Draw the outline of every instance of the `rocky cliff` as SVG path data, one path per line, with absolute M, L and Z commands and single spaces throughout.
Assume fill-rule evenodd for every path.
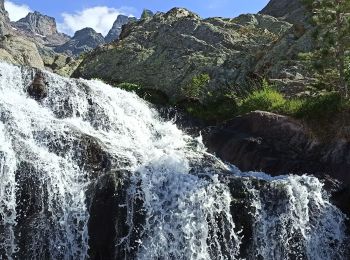
M 118 42 L 100 48 L 88 55 L 74 75 L 89 78 L 97 77 L 118 83 L 125 82 L 137 83 L 145 87 L 159 89 L 174 99 L 183 98 L 182 90 L 195 77 L 202 74 L 209 74 L 211 79 L 208 86 L 208 91 L 231 87 L 238 93 L 254 76 L 254 68 L 259 59 L 265 55 L 274 43 L 280 39 L 292 26 L 290 23 L 265 15 L 243 15 L 233 19 L 216 18 L 202 19 L 197 15 L 185 9 L 175 8 L 166 13 L 159 13 L 153 16 L 125 26 Z
M 69 41 L 62 45 L 55 48 L 55 51 L 61 53 L 65 53 L 69 55 L 74 56 L 78 55 L 81 53 L 89 51 L 105 43 L 104 37 L 99 33 L 97 33 L 94 29 L 90 28 L 85 28 L 76 32 L 73 37 Z
M 122 26 L 130 22 L 132 22 L 138 20 L 134 17 L 130 17 L 123 15 L 119 15 L 113 25 L 111 29 L 108 33 L 105 38 L 106 43 L 109 43 L 115 40 L 119 39 L 119 37 L 122 31 Z

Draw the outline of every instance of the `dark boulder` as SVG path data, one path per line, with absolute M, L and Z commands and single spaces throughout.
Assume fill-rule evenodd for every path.
M 87 192 L 87 202 L 89 209 L 90 216 L 88 225 L 89 233 L 89 251 L 90 259 L 134 259 L 135 254 L 138 250 L 139 245 L 138 241 L 145 222 L 145 216 L 143 208 L 143 200 L 140 198 L 134 198 L 130 195 L 128 190 L 131 184 L 130 177 L 131 173 L 127 171 L 117 171 L 108 173 L 101 176 L 91 185 Z
M 30 96 L 36 100 L 39 101 L 47 97 L 48 91 L 48 86 L 46 82 L 45 83 L 44 75 L 41 71 L 37 72 L 32 83 L 31 84 L 28 88 L 27 91 L 29 95 Z

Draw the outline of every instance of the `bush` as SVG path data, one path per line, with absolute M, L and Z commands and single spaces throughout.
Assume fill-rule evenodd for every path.
M 309 98 L 305 100 L 300 108 L 294 113 L 295 117 L 310 120 L 315 120 L 326 119 L 331 117 L 335 115 L 335 113 L 340 112 L 344 108 L 346 104 L 344 103 L 340 94 L 336 92 L 332 92 L 326 94 L 315 97 Z
M 307 99 L 304 99 L 296 98 L 294 99 L 286 100 L 285 103 L 280 106 L 281 107 L 276 108 L 276 112 L 285 115 L 293 116 L 297 114 L 307 101 Z
M 261 110 L 273 112 L 274 111 L 278 111 L 278 109 L 284 105 L 286 101 L 282 94 L 270 87 L 266 81 L 264 81 L 263 84 L 263 88 L 264 89 L 255 91 L 242 101 L 240 108 L 240 113 L 246 113 L 257 110 Z
M 203 94 L 204 90 L 204 89 L 208 84 L 210 80 L 210 76 L 207 74 L 201 74 L 192 78 L 192 79 L 182 90 L 184 94 L 187 98 L 198 98 Z

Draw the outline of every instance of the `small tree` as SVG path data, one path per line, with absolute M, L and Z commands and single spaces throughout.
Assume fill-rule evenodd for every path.
M 348 95 L 347 66 L 346 62 L 347 51 L 350 46 L 350 0 L 303 0 L 305 4 L 309 7 L 313 14 L 313 21 L 317 27 L 315 35 L 318 43 L 318 48 L 313 54 L 315 67 L 321 74 L 323 78 L 328 75 L 331 77 L 336 77 L 338 90 L 347 97 Z

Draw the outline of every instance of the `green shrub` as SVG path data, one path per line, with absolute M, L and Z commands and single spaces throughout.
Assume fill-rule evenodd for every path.
M 342 98 L 340 94 L 336 92 L 333 92 L 315 97 L 309 98 L 305 100 L 300 108 L 294 113 L 295 117 L 309 120 L 313 120 L 326 119 L 335 115 L 335 113 L 340 112 L 347 104 L 343 102 Z
M 271 112 L 276 111 L 285 104 L 286 101 L 282 94 L 268 85 L 268 84 L 265 80 L 263 83 L 263 88 L 260 90 L 255 91 L 242 101 L 240 108 L 240 113 L 247 113 L 252 111 L 259 110 L 269 111 Z
M 199 98 L 203 93 L 205 88 L 208 84 L 210 80 L 210 76 L 207 74 L 199 74 L 191 79 L 191 80 L 182 90 L 184 95 L 188 98 Z
M 276 112 L 280 113 L 280 114 L 292 116 L 296 115 L 302 108 L 307 100 L 308 99 L 302 98 L 293 98 L 295 99 L 286 100 L 285 103 L 280 106 L 276 108 Z

